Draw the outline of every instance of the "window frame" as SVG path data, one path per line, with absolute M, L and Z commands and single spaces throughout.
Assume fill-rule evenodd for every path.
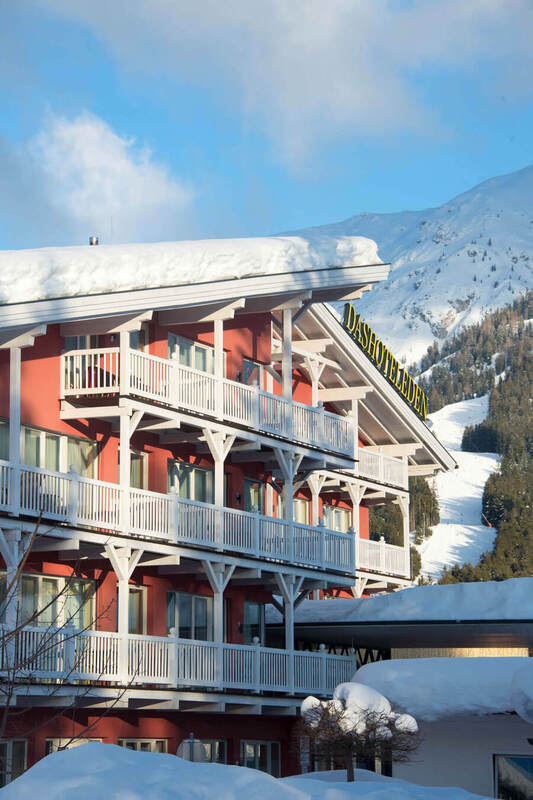
M 7 745 L 6 750 L 6 761 L 5 770 L 1 770 L 1 760 L 0 763 L 0 788 L 6 786 L 15 779 L 25 772 L 27 768 L 28 740 L 21 737 L 15 737 L 13 738 L 4 738 L 0 739 L 0 745 Z M 23 743 L 24 747 L 24 756 L 23 760 L 24 764 L 22 771 L 13 777 L 13 743 Z M 5 778 L 4 782 L 2 784 L 2 778 Z
M 168 359 L 177 361 L 180 365 L 194 369 L 205 374 L 214 375 L 215 365 L 215 347 L 169 331 L 167 340 L 168 344 Z M 180 359 L 180 351 L 179 347 L 180 341 L 191 346 L 191 364 L 184 363 Z M 207 354 L 206 361 L 208 365 L 208 370 L 202 370 L 195 366 L 196 362 L 196 351 L 198 350 Z M 223 375 L 226 376 L 226 352 L 223 350 Z
M 347 533 L 353 524 L 353 509 L 345 508 L 331 504 L 323 503 L 322 508 L 322 521 L 323 527 L 339 532 Z M 336 517 L 341 513 L 347 519 L 347 527 L 338 527 L 339 523 L 336 521 Z M 330 525 L 326 519 L 327 515 L 325 510 L 328 509 L 328 513 L 332 514 L 335 521 L 334 525 Z
M 240 743 L 241 764 L 245 767 L 245 749 L 246 745 L 251 745 L 258 748 L 263 745 L 267 745 L 267 764 L 268 768 L 265 772 L 275 777 L 281 777 L 281 766 L 282 752 L 281 741 L 277 740 L 267 740 L 243 739 Z M 279 775 L 274 775 L 272 771 L 272 745 L 276 745 L 278 748 L 278 753 L 279 757 L 278 761 Z M 254 761 L 257 766 L 251 767 L 261 771 L 259 765 L 259 752 L 258 750 L 254 757 Z
M 93 446 L 94 452 L 94 472 L 92 479 L 98 479 L 99 471 L 99 449 L 98 444 L 95 440 L 81 437 L 77 437 L 57 432 L 31 425 L 21 424 L 20 429 L 20 456 L 21 464 L 32 467 L 35 465 L 26 464 L 26 431 L 32 431 L 39 434 L 39 464 L 37 468 L 60 473 L 67 474 L 70 470 L 68 455 L 68 446 L 70 441 L 78 443 L 82 442 Z M 50 470 L 45 466 L 46 460 L 46 436 L 51 436 L 56 437 L 59 441 L 59 470 Z
M 151 752 L 168 753 L 168 738 L 150 738 L 128 737 L 121 737 L 117 740 L 118 746 L 138 752 Z M 154 745 L 160 741 L 163 745 L 164 750 L 157 750 Z M 142 749 L 139 745 L 146 744 L 150 745 L 149 749 Z M 138 745 L 135 747 L 128 747 L 127 743 L 132 743 Z
M 18 594 L 19 610 L 20 614 L 23 600 L 22 585 L 22 579 L 27 578 L 36 580 L 38 589 L 37 594 L 38 611 L 44 605 L 43 600 L 44 595 L 43 590 L 43 580 L 52 580 L 57 582 L 56 594 L 63 592 L 65 585 L 70 581 L 79 581 L 92 586 L 92 592 L 88 601 L 90 605 L 89 613 L 91 618 L 89 627 L 76 628 L 76 630 L 94 630 L 97 616 L 97 598 L 96 581 L 88 578 L 79 578 L 75 576 L 63 576 L 51 575 L 44 573 L 38 573 L 22 572 L 20 579 L 20 589 Z M 61 605 L 55 613 L 55 618 L 51 623 L 38 621 L 42 618 L 42 612 L 31 624 L 32 627 L 48 627 L 52 624 L 53 627 L 62 627 L 69 624 L 65 617 L 65 599 L 68 594 L 61 594 L 63 601 Z M 6 573 L 5 569 L 0 571 L 0 576 L 4 577 Z M 80 606 L 77 613 L 79 613 L 82 607 Z M 53 605 L 49 607 L 53 611 Z M 73 627 L 71 619 L 71 627 Z
M 211 748 L 211 758 L 204 761 L 198 761 L 195 759 L 190 759 L 190 749 L 191 739 L 187 738 L 182 740 L 178 746 L 176 754 L 178 757 L 188 761 L 191 763 L 211 763 L 228 764 L 228 740 L 223 738 L 203 739 L 196 739 L 192 740 L 193 746 L 193 754 L 196 746 L 200 745 L 204 747 L 207 745 Z M 223 748 L 223 761 L 213 757 L 213 749 L 215 749 L 221 744 Z M 179 752 L 183 746 L 183 753 Z M 187 750 L 189 751 L 187 756 Z
M 515 753 L 503 753 L 493 753 L 493 787 L 494 797 L 498 797 L 499 783 L 498 759 L 502 758 L 505 759 L 527 759 L 532 762 L 533 758 L 533 754 Z M 533 786 L 533 771 L 530 778 Z
M 254 606 L 259 608 L 259 634 L 258 636 L 260 645 L 265 643 L 265 604 L 257 601 L 248 600 L 244 600 L 243 605 L 243 626 L 242 630 L 243 634 L 243 644 L 253 645 L 253 636 L 250 637 L 250 641 L 246 641 L 246 630 L 247 626 L 246 619 L 246 606 Z M 252 625 L 248 626 L 252 628 Z
M 214 505 L 214 468 L 210 467 L 200 466 L 175 459 L 169 458 L 167 464 L 167 491 L 175 489 L 178 495 L 182 499 L 190 500 L 193 502 L 202 502 L 210 505 Z M 203 500 L 197 500 L 194 496 L 196 492 L 196 473 L 200 471 L 209 474 L 211 479 L 211 499 Z M 179 475 L 181 470 L 190 474 L 190 496 L 185 497 L 180 494 L 180 487 L 181 481 Z
M 259 513 L 260 515 L 264 516 L 267 503 L 267 499 L 266 495 L 267 489 L 267 482 L 252 477 L 244 476 L 243 487 L 243 508 L 250 513 Z M 261 502 L 258 508 L 257 512 L 253 512 L 253 503 L 247 510 L 247 487 L 251 484 L 258 484 L 260 498 Z
M 45 740 L 45 756 L 49 755 L 61 749 L 72 749 L 76 747 L 84 745 L 91 742 L 95 742 L 102 743 L 102 738 L 88 737 L 47 737 Z
M 188 592 L 184 592 L 179 590 L 167 590 L 166 595 L 167 599 L 166 610 L 167 620 L 166 618 L 167 636 L 169 636 L 171 628 L 175 628 L 177 637 L 185 639 L 188 641 L 199 641 L 214 642 L 214 599 L 212 595 L 208 595 Z M 191 599 L 191 618 L 190 622 L 191 636 L 187 637 L 180 635 L 179 603 L 178 600 L 180 595 L 187 597 Z M 199 600 L 206 601 L 207 639 L 198 639 L 196 635 L 196 605 L 195 600 Z M 169 624 L 169 596 L 173 596 L 174 616 L 174 624 Z M 226 630 L 226 606 L 224 606 L 224 632 L 223 637 L 225 642 L 226 638 L 225 632 Z

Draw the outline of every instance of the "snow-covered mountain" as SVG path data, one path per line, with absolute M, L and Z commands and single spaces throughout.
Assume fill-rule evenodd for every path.
M 464 452 L 460 449 L 464 430 L 467 425 L 474 425 L 484 420 L 488 411 L 488 395 L 451 404 L 430 415 L 433 432 L 452 454 L 459 467 L 451 472 L 438 474 L 434 479 L 440 510 L 441 522 L 433 528 L 433 535 L 418 547 L 422 561 L 421 574 L 437 580 L 445 566 L 462 565 L 467 562 L 476 564 L 482 554 L 493 547 L 496 529 L 481 525 L 482 498 L 484 486 L 490 474 L 499 468 L 500 458 L 497 454 Z
M 381 259 L 392 262 L 389 280 L 375 287 L 357 303 L 358 309 L 395 353 L 405 356 L 408 363 L 418 359 L 435 339 L 441 340 L 464 326 L 477 322 L 486 310 L 495 310 L 513 301 L 514 297 L 533 286 L 533 165 L 516 172 L 491 179 L 460 195 L 438 208 L 385 214 L 365 213 L 338 223 L 311 228 L 298 233 L 310 239 L 327 235 L 340 236 L 362 235 L 377 241 Z

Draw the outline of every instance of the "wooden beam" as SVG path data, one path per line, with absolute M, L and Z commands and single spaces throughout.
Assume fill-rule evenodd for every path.
M 319 353 L 325 350 L 326 347 L 333 344 L 333 338 L 320 338 L 322 339 L 302 340 L 293 340 L 293 348 L 296 352 L 297 349 L 311 353 Z
M 312 291 L 306 291 L 302 292 L 288 292 L 283 294 L 260 297 L 250 298 L 246 300 L 246 305 L 242 313 L 250 313 L 273 312 L 289 309 L 299 309 L 306 300 L 310 300 L 312 295 Z
M 113 316 L 105 318 L 97 318 L 65 323 L 60 326 L 60 335 L 64 337 L 68 336 L 87 335 L 102 335 L 119 333 L 122 331 L 131 331 L 140 330 L 143 323 L 151 320 L 153 316 L 153 311 L 149 310 L 136 314 L 130 314 Z
M 0 331 L 0 349 L 8 349 L 14 347 L 22 347 L 20 348 L 31 347 L 34 345 L 35 338 L 45 334 L 47 328 L 46 324 L 35 326 L 30 326 L 15 328 L 5 331 Z
M 339 387 L 323 389 L 319 389 L 318 394 L 319 401 L 324 402 L 340 402 L 350 400 L 363 399 L 369 392 L 373 391 L 373 387 L 364 385 L 366 386 L 344 387 Z
M 365 451 L 380 453 L 381 451 L 384 455 L 395 456 L 412 456 L 420 448 L 424 446 L 418 442 L 414 442 L 412 443 L 407 443 L 380 445 L 372 445 L 364 448 Z
M 233 319 L 235 315 L 236 310 L 244 308 L 245 302 L 245 298 L 239 298 L 229 302 L 226 301 L 222 302 L 192 306 L 178 310 L 166 311 L 159 312 L 158 320 L 161 325 L 177 325 L 228 319 Z

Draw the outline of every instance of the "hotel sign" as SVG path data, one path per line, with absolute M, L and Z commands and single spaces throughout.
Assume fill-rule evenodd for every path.
M 396 359 L 367 323 L 362 321 L 360 314 L 356 314 L 354 307 L 351 303 L 346 303 L 344 309 L 344 316 L 342 324 L 344 328 L 359 347 L 384 376 L 397 392 L 422 420 L 426 419 L 428 411 L 428 397 L 401 366 Z

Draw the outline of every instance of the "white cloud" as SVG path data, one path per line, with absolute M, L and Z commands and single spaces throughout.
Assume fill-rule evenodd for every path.
M 21 240 L 39 244 L 86 244 L 89 235 L 95 234 L 108 243 L 173 239 L 183 236 L 189 225 L 188 215 L 191 201 L 191 192 L 172 177 L 164 167 L 154 161 L 149 150 L 136 147 L 134 140 L 119 135 L 97 116 L 84 112 L 72 120 L 50 115 L 42 130 L 34 137 L 15 148 L 4 144 L 0 151 L 0 165 L 5 186 L 2 192 L 2 214 L 11 218 L 12 236 L 20 232 Z
M 424 97 L 419 82 L 434 70 L 462 74 L 473 80 L 480 92 L 504 92 L 508 95 L 531 90 L 528 78 L 533 68 L 533 51 L 529 45 L 533 24 L 533 5 L 530 0 L 223 0 L 76 0 L 31 0 L 41 6 L 81 23 L 98 35 L 125 69 L 157 72 L 163 69 L 178 79 L 210 88 L 240 111 L 247 120 L 269 134 L 289 157 L 299 156 L 324 139 L 345 136 L 393 135 L 399 131 L 432 133 L 443 123 L 439 97 Z

